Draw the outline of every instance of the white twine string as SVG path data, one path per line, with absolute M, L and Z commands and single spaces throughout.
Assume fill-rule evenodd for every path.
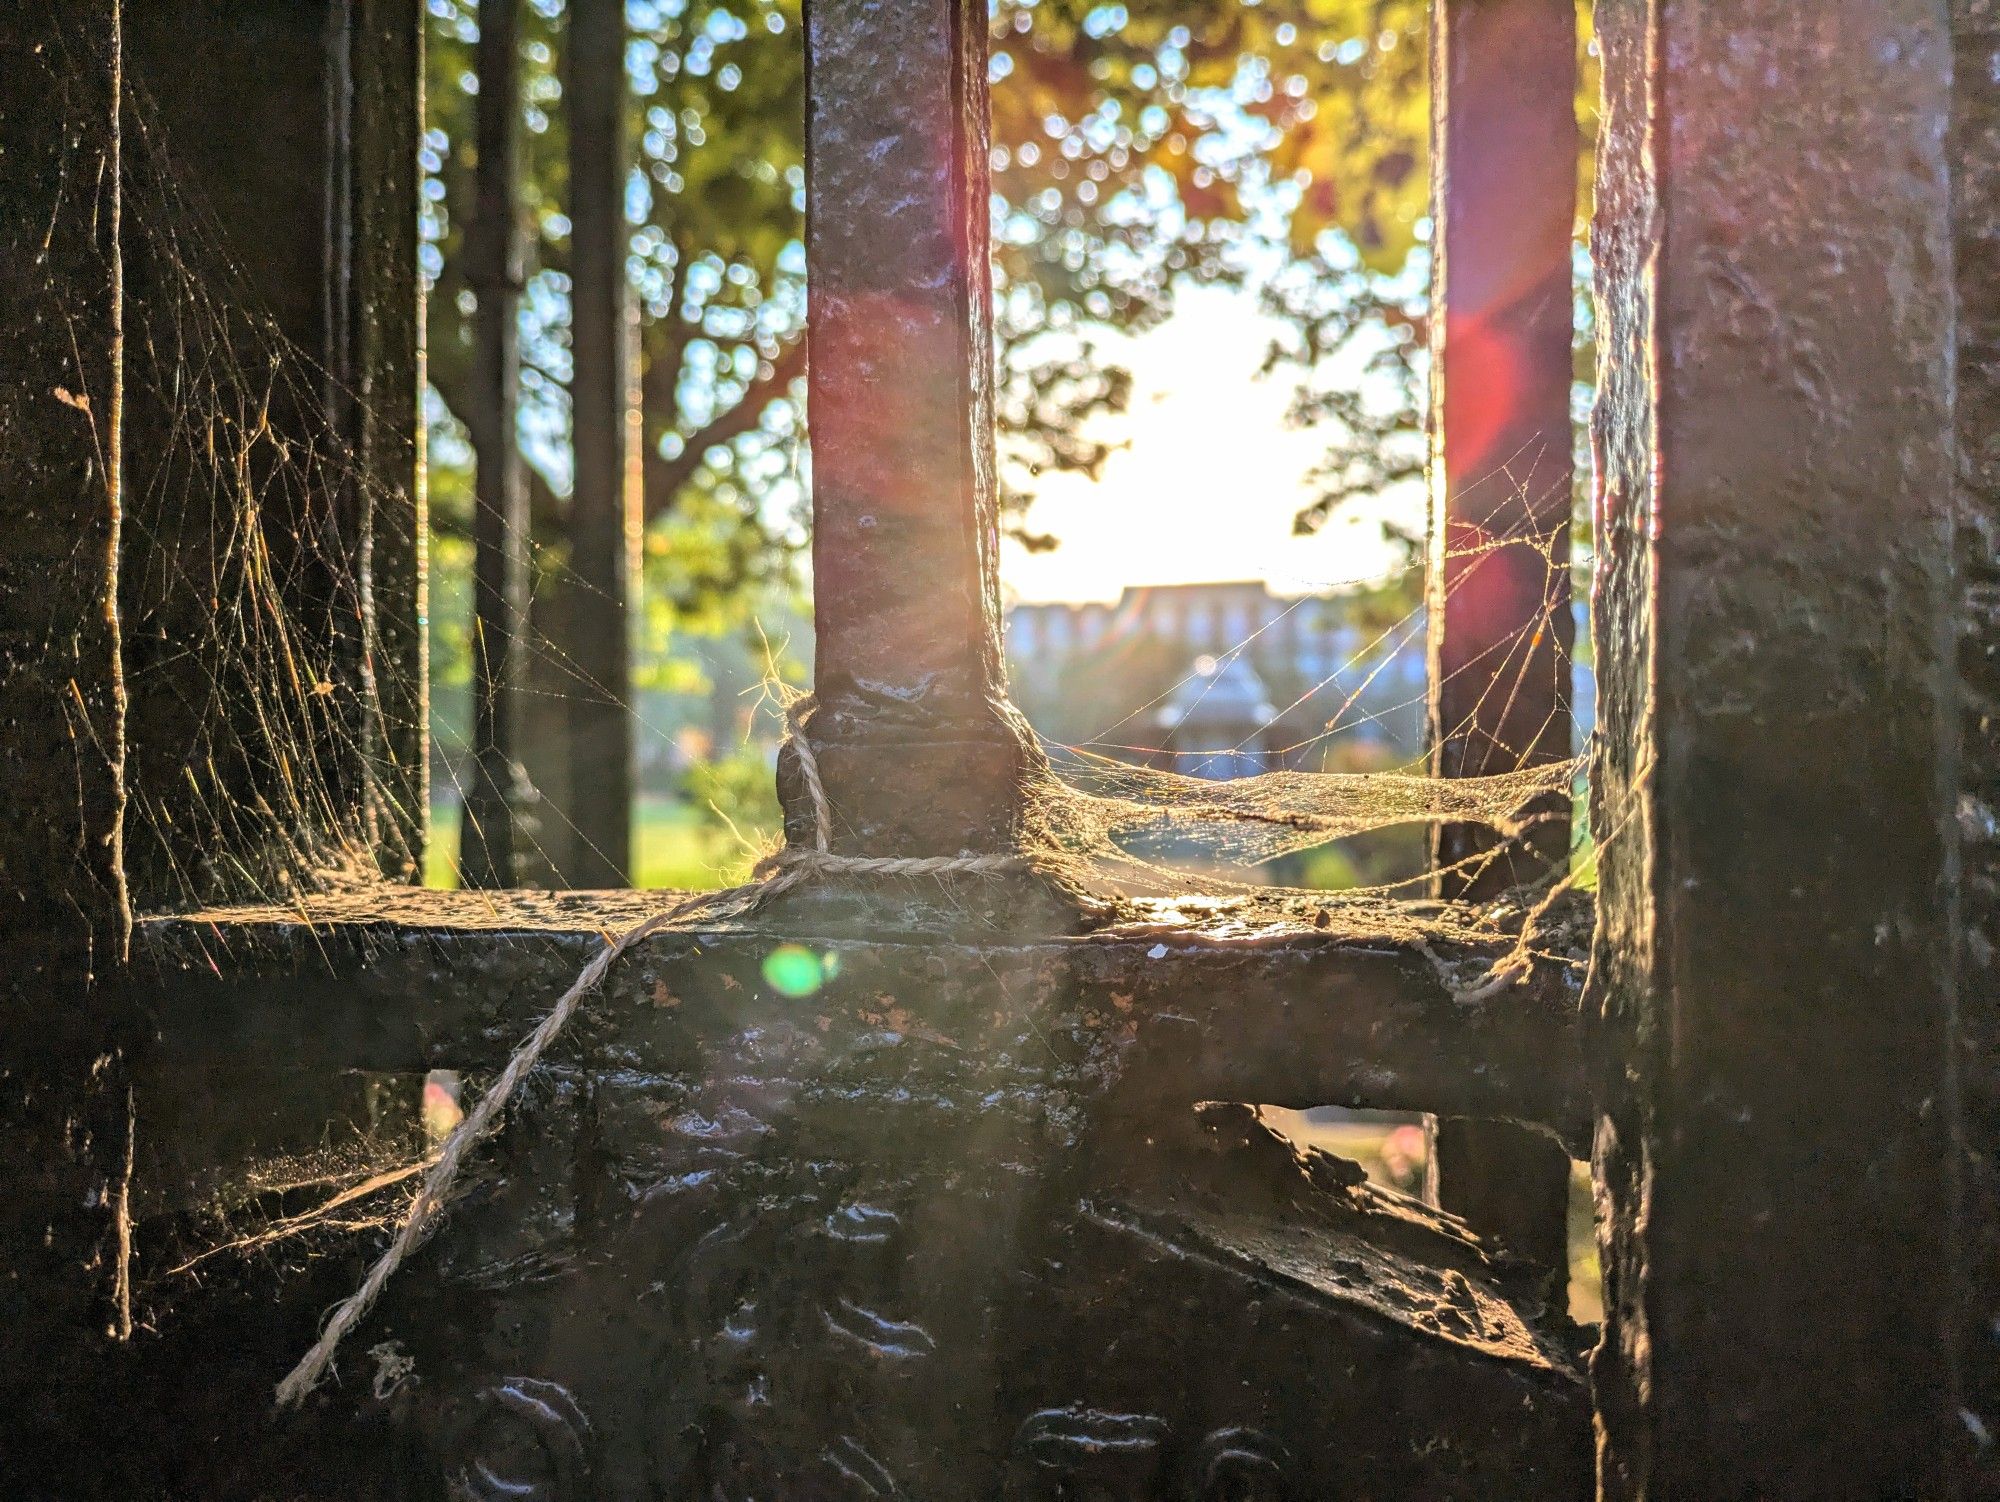
M 972 855 L 949 857 L 862 857 L 830 853 L 831 810 L 814 754 L 800 724 L 801 700 L 787 711 L 790 738 L 814 813 L 813 850 L 783 850 L 759 865 L 760 880 L 746 886 L 691 896 L 607 939 L 544 1018 L 520 1045 L 490 1089 L 447 1137 L 390 1245 L 370 1268 L 359 1287 L 335 1308 L 317 1341 L 275 1389 L 278 1408 L 294 1407 L 322 1381 L 344 1336 L 365 1317 L 396 1270 L 429 1236 L 455 1185 L 466 1155 L 493 1130 L 507 1101 L 614 964 L 627 951 L 646 938 L 699 917 L 741 917 L 817 875 L 832 873 L 895 877 L 1004 873 L 1029 869 L 1030 862 L 1018 855 Z

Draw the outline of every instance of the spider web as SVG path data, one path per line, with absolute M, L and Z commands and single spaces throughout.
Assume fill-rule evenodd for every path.
M 121 598 L 134 735 L 127 854 L 145 905 L 153 910 L 248 901 L 304 906 L 314 890 L 420 873 L 425 812 L 402 790 L 428 783 L 395 749 L 428 742 L 430 727 L 398 720 L 396 705 L 425 702 L 406 665 L 383 650 L 367 546 L 367 516 L 410 503 L 364 464 L 352 437 L 366 401 L 280 331 L 210 217 L 191 197 L 140 81 L 131 82 L 124 217 L 134 305 L 125 348 L 128 410 L 146 441 L 126 446 L 126 528 Z M 1566 819 L 1581 765 L 1571 758 L 1470 778 L 1433 778 L 1417 763 L 1374 774 L 1322 770 L 1329 748 L 1365 720 L 1417 705 L 1415 699 L 1384 705 L 1367 692 L 1387 662 L 1423 638 L 1425 611 L 1415 608 L 1383 629 L 1258 727 L 1265 731 L 1310 712 L 1320 728 L 1262 750 L 1271 770 L 1219 781 L 1180 768 L 1244 754 L 1248 741 L 1196 749 L 1136 743 L 1126 729 L 1159 703 L 1139 704 L 1087 741 L 1044 743 L 1048 761 L 1030 785 L 1025 848 L 1087 886 L 1126 892 L 1273 892 L 1363 903 L 1437 879 L 1434 870 L 1340 896 L 1270 882 L 1272 864 L 1341 840 L 1397 827 L 1483 823 L 1502 843 L 1460 865 L 1482 864 L 1550 819 Z M 275 1247 L 389 1223 L 423 1164 L 421 1145 L 371 1129 L 347 1143 L 260 1165 L 213 1207 L 213 1234 L 160 1276 L 194 1275 L 215 1254 L 272 1255 Z M 1530 549 L 1565 586 L 1548 592 L 1567 611 L 1567 567 L 1550 536 L 1500 533 L 1459 554 L 1452 590 L 1471 587 L 1483 562 L 1507 550 Z M 1473 665 L 1500 695 L 1517 689 L 1548 620 L 1523 623 Z M 587 692 L 598 691 L 545 633 L 526 640 Z M 1268 622 L 1222 653 L 1224 662 L 1249 650 Z
M 1341 590 L 1298 598 L 1095 735 L 1074 744 L 1042 741 L 1050 763 L 1031 788 L 1030 843 L 1066 854 L 1083 875 L 1138 891 L 1169 892 L 1199 887 L 1327 895 L 1272 879 L 1295 856 L 1359 836 L 1412 825 L 1484 824 L 1496 837 L 1446 870 L 1471 880 L 1551 821 L 1567 825 L 1585 773 L 1582 756 L 1547 757 L 1547 741 L 1570 738 L 1576 674 L 1569 650 L 1549 651 L 1553 612 L 1571 611 L 1568 539 L 1536 526 L 1525 503 L 1528 485 L 1501 473 L 1486 525 L 1469 529 L 1479 541 L 1454 552 L 1439 602 L 1448 609 L 1460 592 L 1480 589 L 1482 570 L 1496 566 L 1541 573 L 1546 610 L 1492 641 L 1452 675 L 1477 685 L 1476 701 L 1461 723 L 1445 728 L 1447 740 L 1472 739 L 1498 772 L 1445 779 L 1430 774 L 1428 753 L 1411 747 L 1401 764 L 1372 772 L 1329 771 L 1359 732 L 1427 713 L 1433 699 L 1427 685 L 1398 695 L 1395 668 L 1424 647 L 1430 606 L 1416 605 L 1378 629 L 1349 634 L 1356 644 L 1226 743 L 1194 746 L 1134 740 L 1132 731 L 1146 723 L 1192 725 L 1226 670 L 1301 610 L 1341 611 Z M 1525 694 L 1548 705 L 1539 724 L 1506 728 L 1522 745 L 1502 744 L 1491 723 Z M 1400 879 L 1347 894 L 1370 897 L 1435 884 L 1443 873 L 1427 862 Z M 1421 564 L 1390 584 L 1408 587 Z
M 230 898 L 287 902 L 328 883 L 415 873 L 423 814 L 401 790 L 415 783 L 397 750 L 423 734 L 392 707 L 424 700 L 383 642 L 372 574 L 370 518 L 412 504 L 362 463 L 353 439 L 366 402 L 287 336 L 260 302 L 211 215 L 193 198 L 141 80 L 128 79 L 124 206 L 127 312 L 124 566 L 120 593 L 132 727 L 126 861 L 140 905 L 157 910 Z
M 397 707 L 425 702 L 405 662 L 383 651 L 368 550 L 368 518 L 409 504 L 373 474 L 354 448 L 363 399 L 279 330 L 177 164 L 140 79 L 131 82 L 124 216 L 134 311 L 126 344 L 127 402 L 137 440 L 127 445 L 125 569 L 121 597 L 134 737 L 127 856 L 146 907 L 194 906 L 226 900 L 287 902 L 327 884 L 420 872 L 425 769 L 405 766 L 399 748 L 426 744 L 432 727 L 399 721 Z M 1490 777 L 1434 779 L 1415 764 L 1386 774 L 1323 771 L 1327 750 L 1363 721 L 1405 708 L 1369 698 L 1371 681 L 1423 635 L 1421 608 L 1390 625 L 1258 727 L 1318 718 L 1317 731 L 1261 750 L 1269 771 L 1224 782 L 1198 775 L 1203 762 L 1242 758 L 1246 743 L 1196 749 L 1140 744 L 1116 733 L 1157 705 L 1137 705 L 1103 734 L 1078 744 L 1047 743 L 1048 769 L 1032 787 L 1029 845 L 1096 881 L 1159 892 L 1191 879 L 1268 889 L 1272 864 L 1330 843 L 1397 826 L 1480 822 L 1515 840 L 1554 816 L 1580 772 L 1574 761 L 1519 766 Z M 1459 672 L 1482 673 L 1487 696 L 1516 693 L 1547 620 L 1524 623 Z M 1504 551 L 1532 550 L 1550 574 L 1565 568 L 1552 537 L 1503 532 L 1453 555 L 1452 591 L 1474 586 L 1484 565 Z M 580 696 L 602 692 L 532 620 L 523 645 Z M 1268 622 L 1220 654 L 1224 664 L 1249 652 Z M 665 738 L 628 700 L 642 734 Z M 566 823 L 562 807 L 544 803 L 546 821 Z

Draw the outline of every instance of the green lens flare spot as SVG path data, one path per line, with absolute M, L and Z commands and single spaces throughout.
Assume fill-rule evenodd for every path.
M 809 996 L 821 988 L 828 972 L 818 955 L 803 946 L 788 944 L 774 949 L 763 960 L 760 970 L 766 983 L 783 995 L 794 998 Z

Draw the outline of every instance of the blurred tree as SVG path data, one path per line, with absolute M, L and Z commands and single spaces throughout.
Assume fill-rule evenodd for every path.
M 1267 371 L 1299 382 L 1293 420 L 1327 425 L 1331 446 L 1297 526 L 1311 531 L 1344 502 L 1420 476 L 1428 183 L 1426 0 L 993 0 L 990 7 L 998 403 L 1009 532 L 1032 547 L 1053 544 L 1031 525 L 1035 476 L 1055 470 L 1096 471 L 1110 452 L 1092 416 L 1124 408 L 1130 377 L 1101 354 L 1100 330 L 1140 331 L 1166 314 L 1177 281 L 1249 284 L 1285 323 Z M 640 307 L 648 630 L 656 646 L 677 621 L 745 631 L 761 602 L 792 594 L 809 523 L 798 450 L 804 433 L 803 58 L 800 0 L 628 0 L 627 76 L 635 153 L 627 196 L 631 276 Z M 520 317 L 522 446 L 529 460 L 538 634 L 561 640 L 562 497 L 568 488 L 569 222 L 562 64 L 565 0 L 526 0 L 521 20 L 521 209 L 528 261 Z M 431 0 L 426 243 L 435 457 L 464 456 L 477 302 L 465 255 L 475 164 L 477 0 Z M 445 484 L 435 497 L 444 558 L 470 529 L 469 489 Z M 1595 79 L 1587 57 L 1582 98 L 1594 105 Z
M 1268 369 L 1334 359 L 1356 338 L 1386 339 L 1385 311 L 1420 329 L 1422 295 L 1404 293 L 1427 207 L 1426 0 L 1131 0 L 1114 6 L 1069 0 L 999 0 L 993 23 L 993 124 L 1002 369 L 1016 404 L 1002 404 L 1003 442 L 1021 470 L 1096 467 L 1104 448 L 1079 441 L 1067 396 L 1076 384 L 1095 378 L 1122 407 L 1124 373 L 1098 363 L 1086 337 L 1072 335 L 1060 371 L 1036 365 L 1052 333 L 1094 326 L 1141 328 L 1165 314 L 1176 279 L 1256 283 L 1297 332 L 1272 352 Z M 1360 478 L 1367 452 L 1385 435 L 1421 429 L 1414 367 L 1387 392 L 1390 410 L 1365 425 L 1328 406 L 1310 407 L 1302 385 L 1295 421 L 1342 418 L 1326 477 L 1351 464 Z M 1040 406 L 1018 399 L 1022 391 L 1056 394 Z
M 1289 227 L 1291 260 L 1262 284 L 1263 305 L 1289 327 L 1268 353 L 1266 373 L 1289 367 L 1299 375 L 1290 417 L 1296 425 L 1327 427 L 1330 447 L 1311 477 L 1316 492 L 1294 521 L 1299 534 L 1316 531 L 1343 505 L 1422 478 L 1425 472 L 1424 385 L 1428 352 L 1429 190 L 1427 4 L 1374 6 L 1391 28 L 1375 38 L 1385 55 L 1355 112 L 1323 108 L 1284 127 L 1285 141 L 1272 158 L 1303 190 Z M 1589 295 L 1587 230 L 1591 215 L 1599 83 L 1590 0 L 1578 0 L 1578 210 L 1576 224 L 1575 440 L 1580 447 L 1595 370 L 1594 321 Z M 1579 506 L 1578 568 L 1589 567 L 1588 513 Z M 1385 520 L 1386 528 L 1414 554 L 1423 541 Z M 1587 456 L 1579 453 L 1574 473 L 1580 493 L 1590 478 Z M 1359 43 L 1350 39 L 1335 51 L 1365 67 Z
M 1362 338 L 1370 367 L 1399 381 L 1403 399 L 1303 390 L 1300 420 L 1332 417 L 1347 432 L 1322 479 L 1331 501 L 1409 471 L 1394 441 L 1420 421 L 1413 392 L 1422 335 L 1421 235 L 1427 209 L 1425 0 L 997 0 L 992 9 L 993 140 L 1001 423 L 1017 531 L 1035 472 L 1096 468 L 1108 451 L 1087 435 L 1090 414 L 1123 408 L 1130 382 L 1092 346 L 1092 328 L 1138 329 L 1165 314 L 1176 278 L 1259 282 L 1298 334 L 1273 352 L 1272 365 L 1327 366 Z M 639 150 L 627 204 L 634 222 L 631 267 L 642 305 L 646 517 L 655 522 L 702 496 L 702 525 L 741 533 L 738 546 L 707 549 L 718 575 L 674 581 L 684 591 L 731 590 L 805 540 L 790 448 L 802 430 L 797 381 L 803 370 L 803 57 L 797 0 L 631 0 L 628 65 Z M 537 473 L 537 515 L 546 529 L 565 485 L 568 232 L 560 69 L 564 0 L 530 0 L 523 30 L 524 194 L 532 263 L 523 315 L 523 436 Z M 465 411 L 474 299 L 464 271 L 463 230 L 471 202 L 477 8 L 470 0 L 431 0 L 432 380 L 451 413 Z

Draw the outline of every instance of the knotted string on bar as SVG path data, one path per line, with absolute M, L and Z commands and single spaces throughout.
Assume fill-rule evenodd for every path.
M 746 917 L 770 901 L 816 877 L 832 873 L 891 878 L 933 877 L 958 874 L 995 875 L 1026 870 L 1030 864 L 1024 856 L 995 854 L 882 858 L 837 855 L 831 851 L 832 813 L 814 754 L 800 724 L 806 700 L 795 701 L 787 711 L 790 739 L 814 813 L 813 849 L 779 851 L 759 864 L 757 881 L 735 888 L 695 894 L 607 939 L 548 1013 L 519 1046 L 489 1090 L 443 1142 L 392 1241 L 353 1292 L 334 1309 L 317 1340 L 275 1390 L 280 1409 L 298 1405 L 323 1379 L 343 1338 L 365 1317 L 401 1264 L 428 1239 L 457 1182 L 467 1154 L 494 1130 L 508 1101 L 620 956 L 648 937 L 701 920 L 716 921 Z
M 1064 884 L 1185 889 L 1191 879 L 1166 863 L 1175 844 L 1248 867 L 1358 832 L 1411 822 L 1479 821 L 1512 835 L 1530 826 L 1536 804 L 1567 795 L 1577 764 L 1565 763 L 1494 777 L 1445 780 L 1410 776 L 1279 772 L 1217 783 L 1114 762 L 1061 747 L 1064 777 L 1044 759 L 1025 785 L 1022 852 L 912 857 L 856 856 L 832 851 L 833 812 L 803 720 L 810 696 L 793 699 L 786 708 L 788 737 L 812 811 L 811 847 L 782 849 L 760 861 L 751 884 L 689 896 L 606 940 L 439 1149 L 392 1240 L 353 1293 L 335 1307 L 317 1340 L 275 1390 L 279 1408 L 295 1406 L 322 1381 L 342 1340 L 368 1313 L 401 1264 L 427 1241 L 451 1197 L 468 1154 L 495 1129 L 509 1100 L 618 959 L 640 942 L 661 932 L 749 916 L 785 893 L 827 876 L 906 879 L 1041 873 Z M 1460 1000 L 1485 1002 L 1531 970 L 1537 921 L 1556 894 L 1531 914 L 1512 953 L 1463 986 L 1439 970 Z M 1202 877 L 1201 886 L 1267 893 L 1272 887 Z M 1304 893 L 1320 903 L 1354 894 Z

